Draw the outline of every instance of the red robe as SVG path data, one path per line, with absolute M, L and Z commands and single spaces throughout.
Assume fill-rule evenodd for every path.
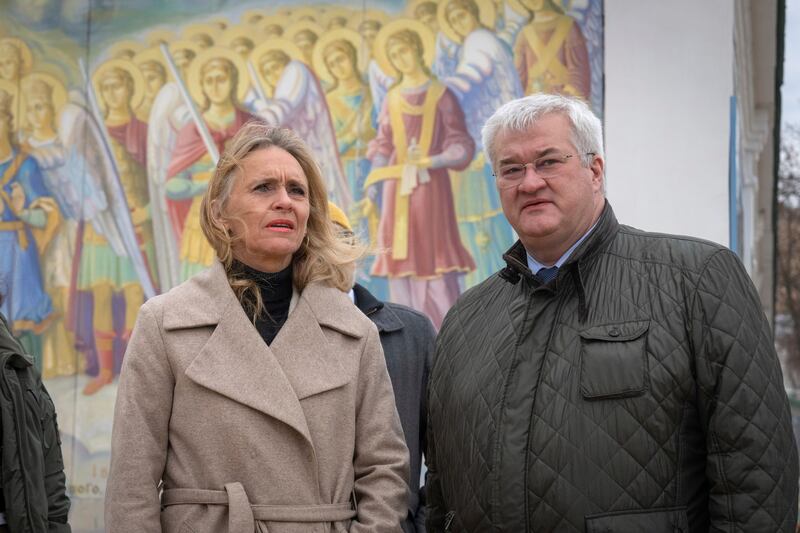
M 207 154 L 206 146 L 194 122 L 188 122 L 178 133 L 177 139 L 167 172 L 167 177 L 173 177 L 189 168 Z M 227 141 L 233 137 L 243 125 L 255 118 L 247 112 L 236 108 L 234 120 L 223 130 L 213 129 L 211 125 L 206 122 L 206 126 L 220 154 L 224 152 Z M 182 235 L 185 220 L 193 199 L 175 200 L 167 199 L 169 215 L 179 243 Z
M 378 233 L 378 245 L 380 252 L 372 268 L 372 274 L 377 276 L 408 277 L 426 279 L 438 277 L 447 272 L 463 272 L 475 270 L 475 262 L 460 240 L 448 168 L 428 169 L 430 182 L 418 184 L 409 197 L 408 249 L 407 257 L 398 260 L 392 256 L 391 248 L 394 241 L 396 192 L 399 185 L 398 180 L 388 180 L 383 183 L 382 207 Z M 474 154 L 474 143 L 467 129 L 463 112 L 454 94 L 448 89 L 442 95 L 436 105 L 432 139 L 427 153 L 432 156 L 442 153 L 451 145 L 460 145 L 466 152 L 463 162 L 456 170 L 463 170 L 471 161 Z M 370 156 L 380 154 L 388 159 L 388 165 L 403 164 L 397 158 L 393 141 L 393 133 L 386 98 L 379 120 L 377 136 L 370 144 Z M 403 114 L 406 140 L 420 139 L 423 120 L 423 116 Z M 403 97 L 413 106 L 423 105 L 427 90 L 417 92 L 403 93 Z

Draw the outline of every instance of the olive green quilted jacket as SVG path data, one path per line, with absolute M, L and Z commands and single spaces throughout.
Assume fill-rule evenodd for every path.
M 428 532 L 533 532 L 794 532 L 797 514 L 798 461 L 789 408 L 769 326 L 752 283 L 736 256 L 724 247 L 696 239 L 648 233 L 618 224 L 608 203 L 596 227 L 561 268 L 556 279 L 543 286 L 534 279 L 526 264 L 524 248 L 518 242 L 505 256 L 509 267 L 466 293 L 449 312 L 440 331 L 429 390 L 428 473 Z

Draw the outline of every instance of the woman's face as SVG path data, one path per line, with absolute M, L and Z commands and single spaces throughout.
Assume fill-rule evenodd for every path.
M 261 62 L 260 67 L 263 78 L 270 87 L 276 87 L 283 73 L 286 63 L 278 59 L 271 58 Z
M 219 105 L 228 102 L 231 97 L 233 86 L 231 78 L 227 70 L 221 65 L 215 63 L 204 69 L 201 81 L 203 93 L 205 94 L 211 103 Z
M 340 49 L 334 48 L 325 58 L 326 64 L 332 75 L 339 81 L 349 79 L 354 75 L 355 70 L 351 60 L 350 56 Z
M 141 66 L 141 70 L 145 80 L 145 89 L 146 95 L 153 100 L 166 82 L 166 80 L 162 72 L 158 68 L 147 63 L 146 63 Z
M 226 226 L 236 239 L 232 252 L 236 259 L 254 268 L 268 272 L 276 272 L 288 267 L 293 255 L 300 247 L 305 236 L 310 209 L 308 181 L 298 161 L 286 151 L 276 146 L 254 151 L 243 160 L 241 176 L 234 183 L 224 214 Z
M 0 79 L 11 81 L 15 81 L 19 78 L 21 61 L 19 53 L 12 45 L 5 44 L 0 47 Z

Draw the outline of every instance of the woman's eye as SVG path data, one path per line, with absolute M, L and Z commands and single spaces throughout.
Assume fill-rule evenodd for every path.
M 301 196 L 305 196 L 305 189 L 301 187 L 290 187 L 289 192 L 294 195 Z

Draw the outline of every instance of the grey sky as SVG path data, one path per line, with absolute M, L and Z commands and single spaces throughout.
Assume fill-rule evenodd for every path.
M 784 71 L 784 77 L 782 89 L 782 123 L 792 123 L 800 125 L 800 0 L 787 0 L 786 5 L 785 46 Z

